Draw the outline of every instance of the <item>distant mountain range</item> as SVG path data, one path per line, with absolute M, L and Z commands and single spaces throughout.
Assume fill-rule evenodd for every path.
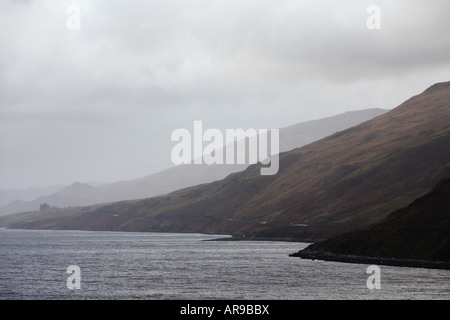
M 333 237 L 345 232 L 365 228 L 386 218 L 388 214 L 406 206 L 415 199 L 426 194 L 439 180 L 450 177 L 450 82 L 434 84 L 422 93 L 409 99 L 393 110 L 375 118 L 302 147 L 280 154 L 280 171 L 275 176 L 260 176 L 260 165 L 253 165 L 241 172 L 234 173 L 221 180 L 176 191 L 166 195 L 141 200 L 125 201 L 104 205 L 75 208 L 63 210 L 54 208 L 46 212 L 24 215 L 0 224 L 4 226 L 27 228 L 106 230 L 190 232 L 233 234 L 237 238 L 249 238 L 294 239 L 313 242 Z
M 42 203 L 47 203 L 52 206 L 60 207 L 75 206 L 84 206 L 93 204 L 115 202 L 115 201 L 141 199 L 166 194 L 173 191 L 188 187 L 211 182 L 222 179 L 232 173 L 244 170 L 248 165 L 185 165 L 174 167 L 158 173 L 134 180 L 117 182 L 94 187 L 85 183 L 75 183 L 67 187 L 51 188 L 35 190 L 34 198 L 30 190 L 11 192 L 0 192 L 0 205 L 4 205 L 0 210 L 0 215 L 37 210 Z M 377 109 L 358 110 L 323 119 L 300 123 L 280 130 L 280 151 L 287 151 L 302 146 L 339 131 L 353 126 L 383 114 L 389 110 Z
M 35 199 L 43 196 L 52 194 L 61 189 L 64 185 L 54 185 L 56 186 L 51 186 L 39 188 L 15 189 L 0 189 L 0 207 L 4 206 L 14 201 L 31 201 Z

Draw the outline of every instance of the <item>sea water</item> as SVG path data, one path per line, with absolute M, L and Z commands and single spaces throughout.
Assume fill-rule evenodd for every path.
M 205 241 L 225 236 L 194 234 L 66 231 L 0 229 L 0 299 L 175 299 L 179 300 L 190 299 L 270 299 L 281 300 L 304 299 L 450 299 L 450 271 L 416 268 L 380 266 L 380 289 L 369 289 L 366 282 L 370 276 L 367 272 L 368 265 L 305 260 L 288 256 L 309 245 L 305 243 L 266 241 Z M 67 272 L 68 266 L 79 266 L 79 290 L 71 290 L 67 280 L 75 275 Z

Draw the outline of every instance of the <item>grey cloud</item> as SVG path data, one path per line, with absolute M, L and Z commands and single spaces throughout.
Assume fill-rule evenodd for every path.
M 81 31 L 71 31 L 66 28 L 67 8 L 73 1 L 30 0 L 26 1 L 1 1 L 0 6 L 0 121 L 1 138 L 0 187 L 38 185 L 86 179 L 95 180 L 125 179 L 147 174 L 167 167 L 170 131 L 180 126 L 187 126 L 194 120 L 203 120 L 216 127 L 277 127 L 366 107 L 390 108 L 435 82 L 448 80 L 450 44 L 448 16 L 450 2 L 443 0 L 416 1 L 360 0 L 337 1 L 333 0 L 189 1 L 183 0 L 153 1 L 81 0 L 76 2 L 81 8 Z M 367 6 L 376 3 L 382 10 L 382 30 L 371 31 L 366 28 Z M 107 163 L 99 170 L 84 158 L 86 152 L 97 164 L 103 160 Z M 34 167 L 24 160 L 37 155 L 40 160 Z M 48 152 L 35 147 L 38 141 L 45 141 Z M 118 145 L 124 150 L 117 155 Z

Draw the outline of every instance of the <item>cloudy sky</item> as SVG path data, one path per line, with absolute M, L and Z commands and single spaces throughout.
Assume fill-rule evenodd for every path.
M 450 1 L 445 0 L 186 0 L 0 0 L 0 188 L 20 188 L 91 181 L 111 182 L 141 177 L 171 166 L 170 155 L 174 143 L 170 141 L 171 132 L 178 128 L 192 129 L 194 120 L 202 120 L 205 128 L 277 128 L 353 110 L 372 108 L 392 108 L 436 82 L 450 81 Z M 366 23 L 370 15 L 366 11 L 369 5 L 377 5 L 381 11 L 381 30 L 369 30 Z M 80 29 L 69 29 L 66 22 L 74 16 L 66 9 L 75 4 L 80 10 Z

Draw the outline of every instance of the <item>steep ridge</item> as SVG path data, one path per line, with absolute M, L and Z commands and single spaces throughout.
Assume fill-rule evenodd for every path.
M 299 257 L 329 260 L 346 261 L 373 262 L 372 258 L 376 258 L 382 262 L 397 265 L 402 262 L 408 265 L 415 263 L 419 266 L 429 266 L 424 261 L 440 261 L 448 263 L 441 265 L 450 268 L 450 178 L 442 181 L 423 197 L 417 199 L 408 206 L 390 214 L 384 220 L 365 229 L 351 232 L 311 245 L 294 255 Z

